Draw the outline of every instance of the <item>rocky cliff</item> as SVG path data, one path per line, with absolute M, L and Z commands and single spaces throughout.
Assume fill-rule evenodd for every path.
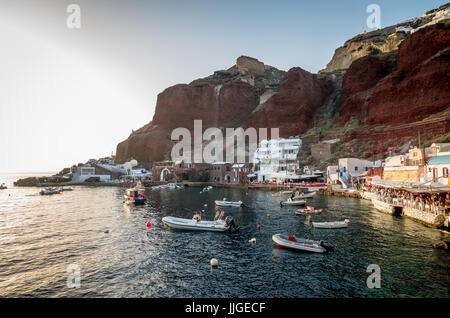
M 434 10 L 431 10 L 425 13 L 420 17 L 403 22 L 396 25 L 387 27 L 366 33 L 358 35 L 345 42 L 343 46 L 336 49 L 332 59 L 323 70 L 318 73 L 329 72 L 344 69 L 348 69 L 354 61 L 362 57 L 370 55 L 377 52 L 386 53 L 397 50 L 400 44 L 408 35 L 421 29 L 443 21 L 450 17 L 450 4 L 446 4 Z
M 184 127 L 192 130 L 194 119 L 203 119 L 203 130 L 209 127 L 230 128 L 242 127 L 267 128 L 279 127 L 281 137 L 301 135 L 312 140 L 339 138 L 343 141 L 343 155 L 368 156 L 373 152 L 382 154 L 390 147 L 397 147 L 410 141 L 421 130 L 425 138 L 448 133 L 448 116 L 450 116 L 449 61 L 450 52 L 449 5 L 445 5 L 418 18 L 397 25 L 354 37 L 338 50 L 326 69 L 317 74 L 312 74 L 295 66 L 286 73 L 252 58 L 243 56 L 238 58 L 233 66 L 187 84 L 181 84 L 168 88 L 158 95 L 154 117 L 150 123 L 135 132 L 117 146 L 116 159 L 120 163 L 133 158 L 141 162 L 150 162 L 169 158 L 172 142 L 170 138 L 173 128 Z
M 168 88 L 158 95 L 154 117 L 150 123 L 137 131 L 132 133 L 129 138 L 118 145 L 116 153 L 116 161 L 121 162 L 133 158 L 141 162 L 151 162 L 168 158 L 173 143 L 170 139 L 172 130 L 178 127 L 184 127 L 193 131 L 194 120 L 201 119 L 204 130 L 209 127 L 228 128 L 234 128 L 242 126 L 253 111 L 277 91 L 283 77 L 284 72 L 249 57 L 238 57 L 235 65 L 228 69 L 219 71 L 208 77 L 196 80 L 188 84 L 180 84 Z

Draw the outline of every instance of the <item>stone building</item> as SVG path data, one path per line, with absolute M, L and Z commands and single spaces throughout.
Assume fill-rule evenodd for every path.
M 328 143 L 319 143 L 311 146 L 311 154 L 314 159 L 318 161 L 326 161 L 331 155 L 331 150 L 332 144 Z
M 232 163 L 226 162 L 214 162 L 216 163 L 212 163 L 210 170 L 210 181 L 216 183 L 231 183 L 232 179 Z
M 243 184 L 248 183 L 248 175 L 251 171 L 250 170 L 250 166 L 247 164 L 233 164 L 232 169 L 231 182 L 235 184 Z

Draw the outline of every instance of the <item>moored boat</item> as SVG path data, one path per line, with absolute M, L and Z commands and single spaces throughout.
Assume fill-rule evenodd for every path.
M 315 209 L 314 207 L 310 206 L 306 207 L 308 208 L 302 209 L 298 209 L 293 212 L 298 215 L 318 215 L 322 213 L 323 209 Z
M 5 183 L 2 183 L 0 186 L 0 190 L 4 190 L 7 189 L 7 185 L 6 187 Z
M 40 195 L 49 195 L 58 194 L 62 192 L 63 191 L 62 188 L 44 188 L 46 189 L 39 191 Z
M 222 199 L 224 200 L 215 200 L 215 205 L 223 207 L 239 207 L 244 203 L 241 201 L 226 201 L 226 198 Z
M 143 188 L 131 188 L 126 190 L 124 195 L 125 203 L 129 204 L 133 204 L 137 205 L 141 204 L 145 204 L 147 197 L 145 194 L 145 189 Z
M 283 247 L 298 250 L 312 252 L 320 253 L 324 253 L 334 248 L 330 243 L 323 241 L 318 241 L 310 240 L 302 238 L 298 238 L 293 235 L 274 234 L 271 239 L 280 246 Z
M 300 193 L 296 192 L 295 197 L 294 195 L 293 200 L 299 200 L 308 198 L 312 198 L 316 193 L 317 192 L 313 192 L 305 193 L 304 192 Z
M 163 217 L 162 220 L 164 224 L 171 228 L 178 229 L 186 230 L 209 231 L 222 232 L 230 230 L 233 228 L 237 229 L 237 225 L 234 219 L 230 216 L 228 216 L 224 219 L 217 219 L 213 221 L 207 221 L 201 220 L 201 214 L 196 214 L 192 219 L 180 218 L 169 216 Z
M 282 201 L 280 202 L 280 206 L 299 206 L 307 204 L 305 200 L 293 200 L 290 198 L 286 201 Z
M 346 219 L 344 221 L 326 222 L 312 222 L 313 227 L 318 228 L 332 229 L 341 228 L 346 228 L 350 222 L 350 220 Z

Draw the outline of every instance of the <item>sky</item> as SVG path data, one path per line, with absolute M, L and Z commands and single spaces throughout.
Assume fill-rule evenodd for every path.
M 286 71 L 297 66 L 315 73 L 326 66 L 336 49 L 348 39 L 367 30 L 366 20 L 369 15 L 365 10 L 369 4 L 378 4 L 381 9 L 381 27 L 389 26 L 420 15 L 446 2 L 430 0 L 363 1 L 349 0 L 334 1 L 196 0 L 166 0 L 162 1 L 140 0 L 51 0 L 1 0 L 0 8 L 0 172 L 32 172 L 55 171 L 89 159 L 112 155 L 118 143 L 126 139 L 130 133 L 151 121 L 155 108 L 157 95 L 166 88 L 179 83 L 188 83 L 195 79 L 208 76 L 217 70 L 229 68 L 240 55 L 252 56 L 267 64 Z M 67 24 L 69 4 L 78 4 L 80 9 L 80 28 L 70 29 Z

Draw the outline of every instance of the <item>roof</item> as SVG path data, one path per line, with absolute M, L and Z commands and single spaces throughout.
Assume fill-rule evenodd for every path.
M 428 165 L 433 165 L 446 164 L 450 164 L 450 155 L 443 155 L 441 156 L 437 156 L 433 157 L 428 161 Z

